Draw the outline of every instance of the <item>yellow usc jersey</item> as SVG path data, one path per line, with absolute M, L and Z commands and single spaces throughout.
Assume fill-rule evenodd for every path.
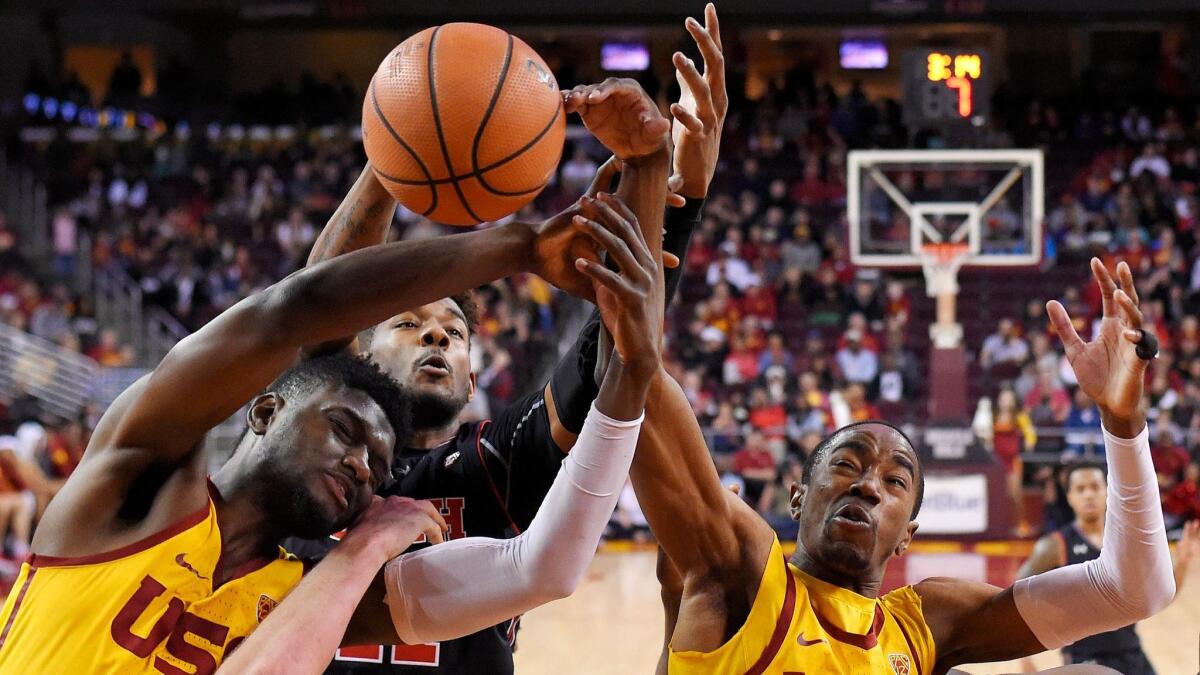
M 920 597 L 908 586 L 874 600 L 809 576 L 788 562 L 776 538 L 750 613 L 742 627 L 729 641 L 710 653 L 670 651 L 667 671 L 673 675 L 930 675 L 935 664 L 934 639 L 923 617 Z
M 0 615 L 0 675 L 38 673 L 165 673 L 175 675 L 209 675 L 301 579 L 304 565 L 281 549 L 278 557 L 264 565 L 236 571 L 227 583 L 213 588 L 222 550 L 215 506 L 210 498 L 208 505 L 163 531 L 121 549 L 79 558 L 61 558 L 33 555 L 23 566 Z

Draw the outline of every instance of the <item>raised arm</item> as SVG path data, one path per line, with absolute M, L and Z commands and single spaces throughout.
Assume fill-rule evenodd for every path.
M 369 163 L 363 167 L 359 176 L 315 241 L 305 266 L 312 266 L 346 253 L 385 243 L 387 239 L 397 204 L 375 175 Z M 356 336 L 351 336 L 303 349 L 305 356 L 324 354 L 343 349 L 357 351 Z
M 1150 452 L 1142 400 L 1144 372 L 1158 345 L 1140 329 L 1142 319 L 1128 264 L 1117 265 L 1120 289 L 1098 259 L 1092 259 L 1092 271 L 1102 292 L 1104 314 L 1098 336 L 1087 344 L 1078 337 L 1062 304 L 1051 302 L 1047 309 L 1083 390 L 1101 409 L 1109 477 L 1104 539 L 1099 558 L 1080 565 L 1070 565 L 1020 580 L 1011 588 L 1003 591 L 988 585 L 949 579 L 931 579 L 915 586 L 923 601 L 925 617 L 937 644 L 938 671 L 962 663 L 1007 660 L 1070 644 L 1083 637 L 1122 627 L 1158 612 L 1174 597 L 1175 585 Z
M 619 274 L 593 262 L 581 263 L 581 270 L 594 280 L 601 316 L 614 337 L 616 352 L 573 452 L 567 458 L 529 529 L 512 540 L 468 538 L 410 553 L 386 565 L 387 601 L 397 636 L 408 643 L 448 639 L 470 633 L 572 593 L 586 570 L 623 486 L 636 443 L 650 381 L 660 367 L 662 278 L 658 263 L 636 225 L 625 218 L 609 198 L 600 197 L 598 207 L 601 217 L 616 227 L 602 228 L 596 221 L 580 218 L 578 222 L 616 262 Z M 658 208 L 661 212 L 667 166 L 662 161 Z M 359 636 L 348 635 L 348 644 Z
M 348 336 L 393 314 L 397 306 L 416 306 L 521 271 L 535 271 L 561 287 L 592 298 L 594 293 L 587 278 L 573 267 L 575 256 L 597 257 L 592 242 L 566 222 L 550 222 L 534 226 L 517 223 L 450 237 L 373 246 L 299 271 L 264 291 L 242 301 L 175 346 L 152 373 L 123 393 L 104 415 L 77 472 L 60 493 L 49 519 L 62 534 L 107 523 L 135 484 L 152 496 L 174 469 L 190 459 L 206 432 L 235 412 L 291 364 L 300 348 Z M 204 495 L 202 466 L 198 481 Z

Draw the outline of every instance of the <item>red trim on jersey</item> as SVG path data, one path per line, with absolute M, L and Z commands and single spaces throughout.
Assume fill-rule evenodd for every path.
M 31 567 L 25 581 L 22 586 L 16 598 L 11 612 L 0 635 L 0 648 L 2 648 L 14 622 L 23 600 L 34 576 L 36 570 Z
M 915 662 L 917 675 L 919 675 L 924 672 L 922 669 L 919 654 L 902 623 L 896 620 L 896 623 L 907 644 L 910 654 Z
M 89 565 L 109 562 L 149 549 L 205 521 L 209 515 L 210 503 L 164 529 L 128 545 L 113 550 L 89 555 L 70 557 L 47 556 L 31 553 L 28 560 L 31 567 L 48 567 Z
M 745 675 L 761 675 L 779 653 L 790 627 L 794 613 L 796 598 L 796 582 L 794 577 L 787 567 L 786 557 L 784 561 L 787 583 L 785 597 L 776 625 L 768 645 L 755 663 L 747 670 Z
M 876 602 L 873 623 L 868 635 L 861 635 L 848 632 L 833 624 L 826 621 L 814 607 L 814 612 L 822 628 L 832 638 L 842 643 L 857 647 L 864 650 L 873 649 L 878 643 L 878 636 L 884 624 L 884 613 L 881 606 Z
M 516 534 L 521 534 L 521 529 L 512 518 L 492 476 L 482 449 L 482 434 L 487 425 L 491 424 L 491 420 L 485 420 L 480 423 L 477 433 L 476 446 L 477 453 L 479 460 L 485 471 L 488 483 L 505 518 Z

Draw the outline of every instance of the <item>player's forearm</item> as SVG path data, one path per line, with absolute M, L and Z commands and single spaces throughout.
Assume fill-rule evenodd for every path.
M 369 164 L 364 166 L 360 175 L 315 241 L 307 261 L 308 267 L 343 254 L 385 242 L 396 207 L 395 201 L 375 176 Z
M 1109 471 L 1105 532 L 1100 558 L 1080 565 L 1071 565 L 1019 581 L 1013 588 L 1016 607 L 1035 636 L 1048 648 L 1062 647 L 1085 636 L 1111 630 L 1148 617 L 1166 605 L 1174 596 L 1175 586 L 1145 422 L 1134 438 L 1121 437 L 1105 427 L 1105 453 Z M 1128 433 L 1133 427 L 1126 419 L 1120 433 Z
M 739 542 L 735 524 L 734 502 L 738 499 L 723 488 L 699 426 L 683 391 L 665 370 L 660 370 L 651 385 L 647 401 L 646 416 L 630 475 L 640 505 L 662 548 L 684 575 L 702 568 L 736 567 L 749 542 Z
M 611 357 L 605 376 L 594 404 L 596 410 L 612 418 L 620 420 L 631 420 L 639 418 L 643 415 L 647 401 L 647 396 L 651 381 L 659 366 L 657 355 L 641 356 L 627 364 L 614 352 Z
M 399 312 L 527 270 L 531 259 L 533 230 L 527 224 L 511 223 L 482 231 L 417 241 L 405 241 L 362 249 L 299 271 L 267 290 L 263 299 L 270 321 L 262 330 L 273 335 L 279 346 L 300 348 L 342 338 L 362 330 Z
M 241 674 L 290 673 L 317 673 L 323 670 L 336 650 L 360 600 L 385 561 L 380 559 L 377 548 L 357 543 L 349 538 L 330 552 L 236 650 L 221 666 L 219 673 Z
M 647 234 L 646 240 L 653 259 L 660 260 L 663 248 L 662 234 L 666 204 L 665 199 L 671 157 L 669 147 L 665 147 L 654 154 L 629 160 L 625 160 L 616 194 L 637 216 L 642 232 Z M 656 236 L 648 236 L 652 232 Z
M 539 511 L 526 531 L 514 539 L 502 540 L 473 537 L 456 540 L 401 556 L 384 567 L 388 605 L 397 635 L 408 644 L 440 640 L 466 635 L 572 593 L 584 575 L 623 486 L 636 445 L 641 420 L 621 421 L 591 410 L 574 450 L 565 460 Z

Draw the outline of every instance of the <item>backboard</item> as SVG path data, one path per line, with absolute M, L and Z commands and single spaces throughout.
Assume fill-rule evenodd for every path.
M 848 155 L 848 215 L 852 263 L 867 267 L 922 267 L 922 249 L 929 244 L 964 243 L 970 248 L 962 264 L 969 266 L 1030 266 L 1041 261 L 1044 206 L 1044 160 L 1041 150 L 875 150 L 851 151 Z

